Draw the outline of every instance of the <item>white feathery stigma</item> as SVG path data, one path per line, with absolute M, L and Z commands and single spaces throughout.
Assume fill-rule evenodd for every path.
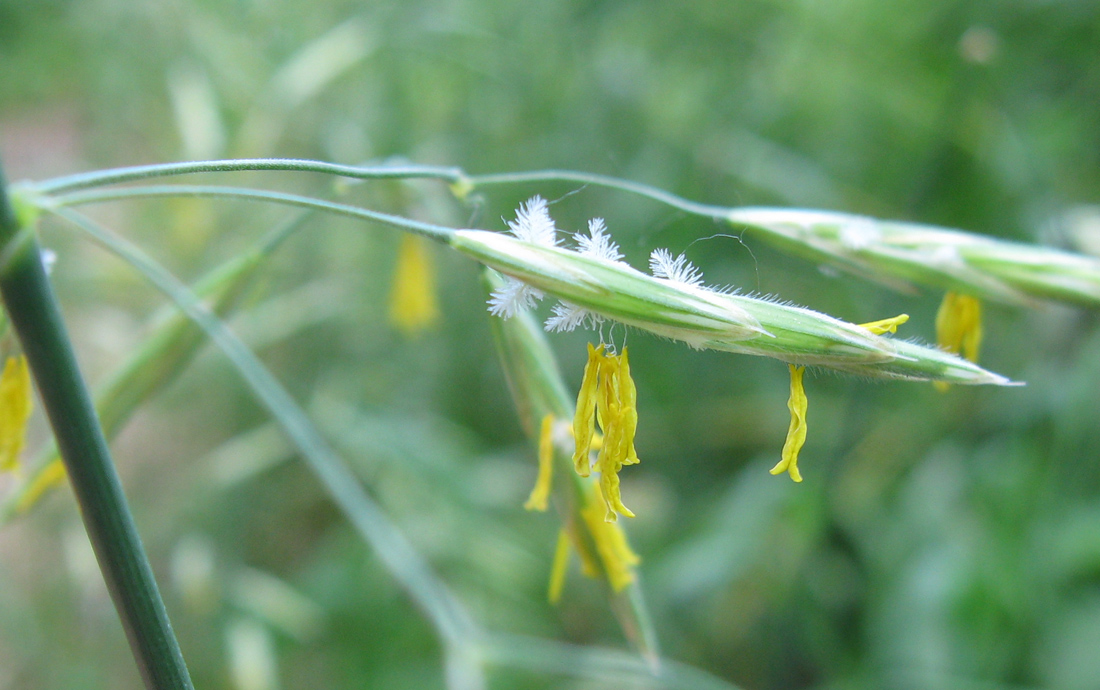
M 506 221 L 515 238 L 538 245 L 552 247 L 558 244 L 557 229 L 549 214 L 546 200 L 536 195 L 523 204 L 516 210 L 516 221 Z M 510 277 L 506 277 L 504 285 L 490 294 L 489 309 L 492 314 L 504 318 L 510 318 L 520 311 L 531 309 L 544 297 L 542 292 Z
M 651 271 L 655 277 L 663 279 L 676 283 L 693 286 L 701 286 L 703 281 L 702 272 L 689 261 L 683 253 L 673 259 L 670 251 L 663 248 L 653 250 L 649 262 Z
M 556 227 L 548 212 L 546 199 L 536 195 L 523 204 L 517 209 L 515 221 L 508 221 L 508 226 L 515 237 L 525 241 L 543 246 L 556 246 L 558 242 Z
M 489 310 L 491 314 L 504 318 L 510 318 L 520 311 L 532 309 L 544 296 L 542 292 L 516 279 L 505 276 L 504 285 L 491 293 L 489 301 Z
M 574 234 L 573 238 L 578 245 L 577 252 L 584 256 L 614 262 L 620 261 L 624 257 L 619 250 L 619 246 L 613 241 L 607 231 L 603 218 L 595 218 L 588 221 L 589 235 L 578 233 Z
M 544 328 L 550 332 L 564 332 L 571 331 L 586 323 L 593 328 L 603 321 L 603 317 L 580 307 L 560 300 L 552 309 L 553 314 L 545 320 Z

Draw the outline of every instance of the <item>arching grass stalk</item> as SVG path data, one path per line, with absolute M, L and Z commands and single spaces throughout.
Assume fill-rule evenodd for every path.
M 450 167 L 407 165 L 357 166 L 343 165 L 311 160 L 291 159 L 266 159 L 237 159 L 183 162 L 129 167 L 96 171 L 55 178 L 32 184 L 33 188 L 43 193 L 53 194 L 122 183 L 180 175 L 217 172 L 262 171 L 307 172 L 326 174 L 355 179 L 440 179 L 451 182 L 458 182 L 466 176 L 460 168 Z
M 27 358 L 72 483 L 91 542 L 146 687 L 152 690 L 190 690 L 192 683 L 171 626 L 77 362 L 41 258 L 30 209 L 12 207 L 0 171 L 0 293 Z
M 913 223 L 889 221 L 846 213 L 802 209 L 731 207 L 699 203 L 652 186 L 609 176 L 566 170 L 547 170 L 471 175 L 456 167 L 407 165 L 347 166 L 308 160 L 280 159 L 246 159 L 178 163 L 132 167 L 67 176 L 30 185 L 33 190 L 50 195 L 94 187 L 190 173 L 256 170 L 315 172 L 355 179 L 435 179 L 448 182 L 460 198 L 477 188 L 514 184 L 562 182 L 603 187 L 638 195 L 687 213 L 746 230 L 784 251 L 904 291 L 918 284 L 1013 304 L 1028 304 L 1037 298 L 1058 300 L 1094 308 L 1100 306 L 1100 260 L 1048 247 L 1010 242 L 973 233 Z
M 271 159 L 263 158 L 192 161 L 127 167 L 88 172 L 54 178 L 29 185 L 36 191 L 53 195 L 85 189 L 166 177 L 203 173 L 257 171 L 310 172 L 361 180 L 380 179 L 436 179 L 454 184 L 460 191 L 485 186 L 544 182 L 567 182 L 611 188 L 645 197 L 692 214 L 720 219 L 730 210 L 724 207 L 697 203 L 653 186 L 609 176 L 565 170 L 548 170 L 478 175 L 470 175 L 461 168 L 452 166 L 409 165 L 351 166 L 304 159 Z
M 257 397 L 273 416 L 337 505 L 435 627 L 446 652 L 445 669 L 450 690 L 477 690 L 485 686 L 478 651 L 482 633 L 460 603 L 438 579 L 418 553 L 367 493 L 356 476 L 329 446 L 301 408 L 252 352 L 175 277 L 135 246 L 71 209 L 56 208 L 51 211 L 74 224 L 98 243 L 130 264 L 173 301 L 222 350 Z
M 496 174 L 470 175 L 461 168 L 452 166 L 407 165 L 353 166 L 301 159 L 226 159 L 145 165 L 95 171 L 54 178 L 30 184 L 30 189 L 43 194 L 55 195 L 104 186 L 175 176 L 204 173 L 257 171 L 307 172 L 332 175 L 358 180 L 387 179 L 434 179 L 450 183 L 460 197 L 479 187 L 529 183 L 566 182 L 610 188 L 644 197 L 694 215 L 720 220 L 729 212 L 728 208 L 695 202 L 653 186 L 609 176 L 565 170 L 546 170 Z
M 722 220 L 730 209 L 722 206 L 706 204 L 690 200 L 654 186 L 604 175 L 565 170 L 549 169 L 545 170 L 463 176 L 458 182 L 467 185 L 471 189 L 476 189 L 481 187 L 535 183 L 562 182 L 601 187 L 613 189 L 649 199 L 692 215 L 718 220 Z
M 58 207 L 73 206 L 110 201 L 144 198 L 195 197 L 235 199 L 274 203 L 283 205 L 327 212 L 357 219 L 376 222 L 405 230 L 442 242 L 449 242 L 454 233 L 454 229 L 317 198 L 271 191 L 232 187 L 214 186 L 166 185 L 95 190 L 67 194 L 55 197 L 43 196 L 34 196 L 31 201 L 41 208 L 48 210 Z

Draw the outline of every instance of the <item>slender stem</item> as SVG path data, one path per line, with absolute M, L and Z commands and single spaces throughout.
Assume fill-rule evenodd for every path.
M 309 197 L 267 191 L 218 186 L 163 185 L 74 192 L 55 197 L 51 202 L 63 206 L 71 206 L 124 199 L 179 196 L 236 198 L 279 203 L 327 211 L 360 219 L 367 219 L 408 230 L 445 243 L 454 229 Z M 412 167 L 403 169 L 404 177 L 434 177 L 441 179 L 461 180 L 475 187 L 532 182 L 563 181 L 602 186 L 642 196 L 691 214 L 711 218 L 725 218 L 729 212 L 729 208 L 698 203 L 651 186 L 611 177 L 570 171 L 552 170 L 490 175 L 466 176 L 458 169 Z M 58 185 L 60 179 L 35 186 L 36 190 L 45 192 L 60 189 L 73 189 L 88 185 Z M 122 178 L 128 169 L 122 169 L 112 181 L 140 179 L 135 174 Z M 148 167 L 170 169 L 180 164 Z
M 89 188 L 161 177 L 199 173 L 245 171 L 289 171 L 322 173 L 355 179 L 435 179 L 477 187 L 542 182 L 568 182 L 605 187 L 642 196 L 692 214 L 714 218 L 724 218 L 729 208 L 695 202 L 653 186 L 609 176 L 558 169 L 479 175 L 468 175 L 461 167 L 420 165 L 382 166 L 353 166 L 298 159 L 240 159 L 184 162 L 128 167 L 83 173 L 51 179 L 33 185 L 34 189 L 45 194 L 55 194 Z
M 704 204 L 692 201 L 653 186 L 608 176 L 565 170 L 542 170 L 522 172 L 466 176 L 460 179 L 475 188 L 492 185 L 517 184 L 535 182 L 570 182 L 609 188 L 645 197 L 678 209 L 690 214 L 713 218 L 724 218 L 730 209 L 726 207 Z
M 0 292 L 31 368 L 74 489 L 90 539 L 147 689 L 154 690 L 191 690 L 192 684 L 164 607 L 93 406 L 76 361 L 58 305 L 41 260 L 37 239 L 30 228 L 21 227 L 11 206 L 0 171 Z
M 62 207 L 126 199 L 168 197 L 203 197 L 228 198 L 275 203 L 330 212 L 339 215 L 368 220 L 407 230 L 444 243 L 448 242 L 455 230 L 450 228 L 374 211 L 350 205 L 332 202 L 316 198 L 270 191 L 218 186 L 163 185 L 159 186 L 133 187 L 76 192 L 42 200 L 44 207 L 58 206 Z
M 461 168 L 451 167 L 410 165 L 406 166 L 349 166 L 310 160 L 290 159 L 235 159 L 230 160 L 196 161 L 128 167 L 83 173 L 50 179 L 34 185 L 35 189 L 44 193 L 53 194 L 87 188 L 175 175 L 214 172 L 253 171 L 289 171 L 321 173 L 356 179 L 395 179 L 428 178 L 457 182 L 465 178 Z

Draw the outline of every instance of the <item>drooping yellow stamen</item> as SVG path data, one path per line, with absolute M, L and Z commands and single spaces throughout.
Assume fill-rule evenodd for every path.
M 402 237 L 398 252 L 394 277 L 390 298 L 390 316 L 392 323 L 396 326 L 407 336 L 413 336 L 428 328 L 437 322 L 440 314 L 435 293 L 434 276 L 425 239 L 406 233 Z
M 636 387 L 630 374 L 627 348 L 624 346 L 620 361 L 619 378 L 619 389 L 621 400 L 621 421 L 623 428 L 621 457 L 623 457 L 622 464 L 627 465 L 633 465 L 639 462 L 634 443 L 638 419 L 636 406 L 637 398 Z
M 790 396 L 788 405 L 791 415 L 791 419 L 785 443 L 782 450 L 781 459 L 770 471 L 774 476 L 786 471 L 795 482 L 801 482 L 802 478 L 797 466 L 798 455 L 806 439 L 807 428 L 806 417 L 808 403 L 803 386 L 803 375 L 806 368 L 789 365 L 791 380 Z
M 630 375 L 627 348 L 620 354 L 605 354 L 603 345 L 596 347 L 588 345 L 588 358 L 578 398 L 573 428 L 575 441 L 574 466 L 579 475 L 587 477 L 591 471 L 589 455 L 594 445 L 593 438 L 597 422 L 603 433 L 603 440 L 594 466 L 600 473 L 600 489 L 609 507 L 606 516 L 607 521 L 617 520 L 618 513 L 633 518 L 633 513 L 622 503 L 618 474 L 623 465 L 636 464 L 639 460 L 633 443 L 637 427 L 636 388 Z
M 789 366 L 791 377 L 791 391 L 788 403 L 791 419 L 787 435 L 781 455 L 781 460 L 769 471 L 775 476 L 786 471 L 795 482 L 801 482 L 802 478 L 797 465 L 799 453 L 806 440 L 807 430 L 806 418 L 808 403 L 803 384 L 804 367 Z M 906 313 L 893 317 L 860 325 L 877 336 L 887 333 L 896 333 L 899 325 L 906 323 L 910 319 Z
M 939 346 L 949 352 L 963 355 L 967 360 L 977 363 L 982 336 L 981 317 L 981 305 L 978 298 L 947 291 L 937 313 L 936 322 L 937 342 Z M 942 382 L 935 382 L 936 389 L 946 391 L 950 386 Z
M 627 515 L 630 511 L 622 505 L 618 474 L 622 464 L 617 461 L 622 443 L 623 427 L 621 421 L 621 411 L 619 403 L 619 359 L 615 355 L 602 357 L 600 363 L 599 387 L 597 397 L 597 420 L 605 435 L 605 443 L 598 453 L 595 465 L 600 474 L 599 488 L 609 507 L 605 519 L 611 521 L 618 519 L 616 511 L 621 509 Z
M 564 527 L 559 531 L 548 588 L 548 599 L 550 604 L 556 604 L 560 599 L 566 577 L 569 558 L 569 551 L 570 543 L 568 533 Z
M 633 567 L 640 563 L 640 558 L 630 547 L 623 530 L 617 523 L 608 521 L 605 516 L 610 510 L 601 490 L 594 490 L 591 495 L 591 499 L 582 511 L 582 515 L 593 539 L 609 583 L 614 591 L 620 591 L 634 581 Z
M 554 417 L 550 414 L 546 414 L 542 420 L 539 440 L 538 459 L 538 473 L 535 485 L 524 507 L 528 510 L 546 511 L 552 484 L 553 466 L 553 433 Z
M 633 513 L 622 503 L 618 473 L 624 464 L 633 464 L 638 461 L 634 449 L 634 436 L 637 424 L 635 384 L 630 380 L 627 351 L 625 347 L 621 355 L 605 355 L 600 362 L 600 387 L 602 394 L 597 396 L 597 417 L 605 436 L 605 442 L 597 457 L 596 468 L 601 472 L 600 489 L 608 507 L 605 519 L 610 522 L 617 520 L 618 513 L 633 518 Z
M 882 335 L 886 333 L 896 333 L 899 325 L 906 323 L 909 319 L 908 314 L 902 314 L 889 318 L 859 325 L 877 335 Z
M 32 400 L 31 383 L 26 358 L 22 355 L 15 357 L 8 357 L 0 377 L 0 471 L 10 471 L 15 469 L 25 441 L 25 433 L 32 409 Z
M 575 448 L 573 459 L 576 472 L 584 478 L 590 475 L 590 453 L 594 431 L 600 363 L 604 346 L 595 347 L 589 342 L 588 347 L 588 358 L 584 371 L 578 397 L 573 425 Z
M 16 504 L 15 511 L 21 514 L 28 510 L 48 491 L 63 482 L 66 476 L 66 470 L 61 458 L 56 458 L 47 465 L 45 469 L 34 478 Z

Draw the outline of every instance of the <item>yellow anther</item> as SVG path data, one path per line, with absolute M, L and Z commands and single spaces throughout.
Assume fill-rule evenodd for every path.
M 636 387 L 630 374 L 627 348 L 624 347 L 620 363 L 620 372 L 621 420 L 623 427 L 623 440 L 625 451 L 622 461 L 624 465 L 631 465 L 639 462 L 634 444 L 634 439 L 636 432 L 638 419 L 636 406 L 637 398 Z
M 620 481 L 617 473 L 622 464 L 615 467 L 609 464 L 605 469 L 601 469 L 601 475 L 599 485 L 601 492 L 606 499 L 608 506 L 605 516 L 606 522 L 616 522 L 619 513 L 627 517 L 636 517 L 622 502 L 621 498 Z
M 590 475 L 590 461 L 589 456 L 594 432 L 600 362 L 602 358 L 603 346 L 595 347 L 589 342 L 588 347 L 588 356 L 578 396 L 573 426 L 575 445 L 573 460 L 576 472 L 584 478 Z
M 636 464 L 639 460 L 633 443 L 637 427 L 636 388 L 631 378 L 627 350 L 619 354 L 605 354 L 603 345 L 596 347 L 589 344 L 587 361 L 578 397 L 573 427 L 575 446 L 573 460 L 576 471 L 586 478 L 591 470 L 589 455 L 594 446 L 595 426 L 598 422 L 603 434 L 595 465 L 600 474 L 600 489 L 609 507 L 605 516 L 608 521 L 616 521 L 618 514 L 633 517 L 633 513 L 622 504 L 618 475 L 623 465 Z
M 625 347 L 621 355 L 602 355 L 599 360 L 599 380 L 597 390 L 597 419 L 605 436 L 603 445 L 597 457 L 596 468 L 601 474 L 599 486 L 608 506 L 606 521 L 616 521 L 619 513 L 631 518 L 635 515 L 622 503 L 618 473 L 624 464 L 634 464 L 638 461 L 634 446 L 634 437 L 637 425 L 636 398 L 636 389 L 630 377 L 627 351 Z
M 977 363 L 982 336 L 981 317 L 981 304 L 977 298 L 952 292 L 947 292 L 939 308 L 936 319 L 937 342 L 940 347 L 949 352 L 963 355 L 967 360 Z M 948 390 L 949 385 L 943 382 L 935 382 L 936 388 L 942 391 Z
M 863 324 L 861 326 L 876 335 L 882 335 L 886 333 L 896 333 L 899 325 L 906 323 L 909 319 L 908 314 L 900 314 L 900 315 L 890 318 Z
M 556 604 L 560 599 L 566 578 L 570 548 L 570 541 L 566 529 L 562 528 L 559 532 L 550 577 L 548 589 L 548 599 L 550 604 Z
M 407 233 L 402 236 L 399 248 L 390 299 L 390 316 L 392 323 L 408 336 L 413 336 L 433 325 L 439 318 L 439 308 L 436 300 L 433 271 L 425 239 Z
M 546 511 L 552 484 L 554 448 L 553 441 L 554 416 L 548 413 L 542 420 L 539 440 L 538 457 L 538 473 L 535 485 L 524 507 L 528 510 Z
M 601 354 L 598 360 L 598 382 L 596 390 L 596 420 L 605 435 L 605 443 L 601 451 L 601 455 L 610 449 L 613 453 L 620 441 L 619 436 L 621 429 L 618 424 L 619 406 L 618 384 L 619 358 L 615 355 Z
M 776 475 L 787 471 L 794 482 L 801 482 L 802 478 L 797 466 L 798 455 L 805 441 L 807 432 L 806 417 L 808 403 L 803 386 L 803 375 L 806 368 L 789 365 L 791 380 L 790 396 L 788 405 L 791 415 L 791 419 L 785 443 L 782 450 L 781 460 L 770 470 L 771 474 Z
M 15 469 L 25 441 L 25 433 L 32 409 L 32 397 L 30 375 L 25 357 L 21 355 L 16 357 L 8 357 L 0 377 L 0 471 L 10 471 Z

